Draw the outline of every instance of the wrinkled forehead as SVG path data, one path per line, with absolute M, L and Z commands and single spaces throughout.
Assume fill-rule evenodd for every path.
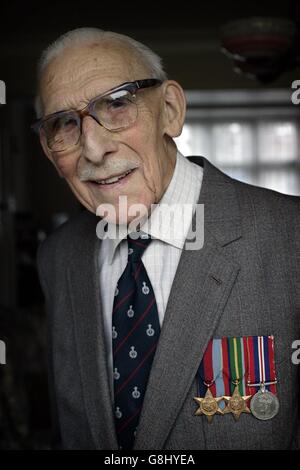
M 136 55 L 130 48 L 125 46 L 120 43 L 98 43 L 77 47 L 73 46 L 65 49 L 55 58 L 51 60 L 44 70 L 41 76 L 40 87 L 40 95 L 45 115 L 64 109 L 77 108 L 85 105 L 91 98 L 125 82 L 147 77 L 146 67 L 139 61 Z

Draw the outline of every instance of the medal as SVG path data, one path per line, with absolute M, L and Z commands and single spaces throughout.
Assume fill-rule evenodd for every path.
M 276 416 L 279 410 L 279 401 L 276 395 L 276 386 L 277 382 L 275 370 L 274 349 L 274 336 L 260 336 L 247 338 L 248 357 L 250 360 L 250 353 L 254 354 L 254 361 L 250 362 L 248 382 L 248 387 L 255 387 L 257 391 L 253 396 L 250 403 L 250 409 L 252 413 L 257 419 L 264 420 L 269 420 Z
M 277 396 L 265 389 L 265 385 L 262 385 L 260 390 L 253 396 L 251 400 L 250 407 L 252 413 L 257 419 L 264 420 L 272 419 L 275 415 L 276 416 L 279 410 L 279 401 Z
M 243 412 L 248 413 L 252 413 L 247 405 L 247 401 L 251 398 L 251 395 L 247 396 L 241 396 L 238 387 L 238 383 L 236 383 L 234 391 L 231 397 L 223 396 L 223 398 L 225 401 L 227 406 L 223 412 L 224 414 L 228 413 L 232 413 L 235 420 L 237 421 Z
M 207 417 L 208 422 L 211 423 L 215 414 L 223 414 L 222 410 L 219 407 L 218 403 L 222 400 L 223 400 L 223 397 L 220 397 L 214 398 L 211 392 L 209 387 L 208 387 L 204 398 L 194 397 L 194 399 L 197 403 L 199 406 L 195 413 L 196 416 L 202 415 L 206 415 Z

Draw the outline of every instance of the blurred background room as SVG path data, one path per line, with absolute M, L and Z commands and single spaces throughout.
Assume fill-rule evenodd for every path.
M 136 2 L 84 2 L 52 1 L 39 4 L 4 0 L 1 5 L 0 54 L 0 79 L 6 83 L 6 103 L 0 106 L 0 340 L 6 344 L 5 365 L 0 359 L 0 449 L 47 449 L 50 445 L 50 418 L 47 382 L 46 313 L 36 268 L 36 253 L 39 243 L 59 225 L 82 209 L 71 192 L 43 154 L 36 136 L 31 132 L 30 127 L 35 118 L 33 103 L 36 83 L 36 63 L 43 49 L 61 34 L 76 27 L 92 26 L 127 34 L 148 45 L 162 57 L 169 77 L 180 82 L 186 92 L 188 103 L 187 119 L 181 136 L 175 140 L 183 155 L 203 155 L 223 171 L 240 180 L 295 196 L 300 194 L 299 109 L 300 91 L 300 1 L 294 0 L 214 1 L 176 3 Z

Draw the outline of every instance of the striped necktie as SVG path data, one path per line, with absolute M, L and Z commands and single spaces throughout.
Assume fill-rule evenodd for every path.
M 113 360 L 115 423 L 119 447 L 123 449 L 132 449 L 148 380 L 160 332 L 160 328 L 156 301 L 153 289 L 145 268 L 141 259 L 143 253 L 151 241 L 150 236 L 142 232 L 135 232 L 134 236 L 128 236 L 128 258 L 126 267 L 117 284 L 115 292 L 112 321 Z M 139 238 L 135 237 L 139 234 Z

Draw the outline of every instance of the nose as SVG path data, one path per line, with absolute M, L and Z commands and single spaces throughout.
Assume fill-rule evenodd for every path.
M 106 129 L 102 126 L 97 123 L 91 116 L 84 116 L 82 124 L 82 134 L 81 138 L 82 146 L 82 152 L 84 157 L 95 164 L 101 163 L 101 162 L 106 155 L 117 151 L 119 145 L 116 139 L 111 132 Z

